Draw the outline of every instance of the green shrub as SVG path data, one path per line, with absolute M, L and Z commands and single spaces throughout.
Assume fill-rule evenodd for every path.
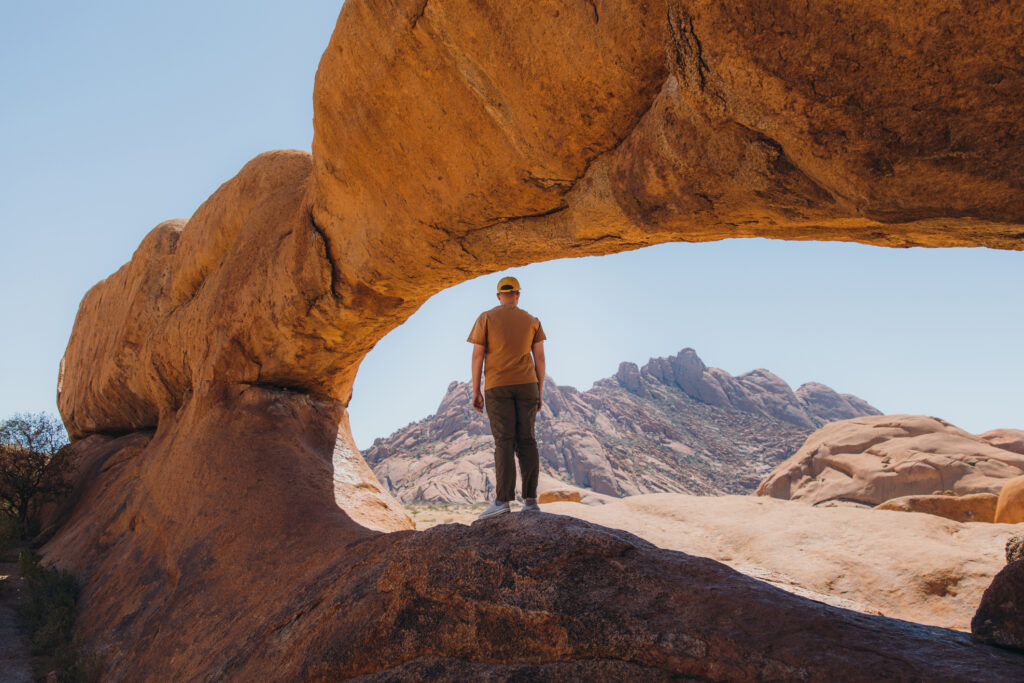
M 19 568 L 28 588 L 27 598 L 19 609 L 19 614 L 29 635 L 31 655 L 51 658 L 59 673 L 60 680 L 78 683 L 90 683 L 101 680 L 102 662 L 94 656 L 84 656 L 78 646 L 73 640 L 73 632 L 80 590 L 74 577 L 66 571 L 44 567 L 39 562 L 39 557 L 30 551 L 22 551 L 18 557 Z
M 71 641 L 79 590 L 74 577 L 65 571 L 42 567 L 36 555 L 29 551 L 19 553 L 19 568 L 29 590 L 28 596 L 20 609 L 22 619 L 30 635 L 30 652 L 34 655 L 51 655 L 61 646 Z

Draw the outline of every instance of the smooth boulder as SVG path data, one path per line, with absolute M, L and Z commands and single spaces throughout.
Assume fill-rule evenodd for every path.
M 797 453 L 781 464 L 760 484 L 755 494 L 819 505 L 823 504 L 852 503 L 874 506 L 895 498 L 926 495 L 949 490 L 959 496 L 980 493 L 999 494 L 1007 480 L 1024 474 L 1024 456 L 995 446 L 938 418 L 899 414 L 856 418 L 828 424 L 811 435 Z
M 1024 522 L 1024 476 L 1020 476 L 1006 482 L 1000 491 L 995 516 L 995 522 L 1012 524 Z

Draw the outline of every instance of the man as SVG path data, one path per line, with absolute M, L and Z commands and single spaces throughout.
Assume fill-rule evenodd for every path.
M 509 501 L 515 497 L 516 475 L 514 455 L 518 457 L 522 482 L 523 512 L 539 511 L 536 496 L 539 468 L 539 458 L 534 432 L 535 416 L 541 405 L 545 364 L 543 342 L 546 338 L 539 320 L 518 307 L 520 292 L 519 282 L 514 277 L 504 277 L 499 281 L 497 291 L 498 306 L 479 315 L 467 341 L 473 344 L 472 369 L 473 407 L 479 412 L 483 411 L 485 403 L 495 444 L 496 500 L 480 515 L 481 519 L 510 512 Z M 485 392 L 480 394 L 481 372 L 485 365 Z

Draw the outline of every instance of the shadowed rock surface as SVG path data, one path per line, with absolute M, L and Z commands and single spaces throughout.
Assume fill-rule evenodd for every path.
M 83 301 L 59 372 L 58 407 L 88 466 L 70 507 L 62 512 L 43 553 L 82 580 L 83 636 L 107 655 L 113 681 L 152 677 L 326 678 L 373 673 L 428 658 L 519 666 L 534 642 L 553 660 L 622 672 L 622 662 L 706 678 L 1019 679 L 1020 660 L 939 631 L 855 615 L 795 599 L 704 561 L 634 544 L 606 531 L 564 528 L 538 519 L 523 551 L 501 527 L 383 535 L 368 528 L 400 530 L 411 524 L 352 448 L 345 410 L 359 362 L 372 346 L 438 290 L 478 275 L 538 260 L 614 252 L 672 240 L 697 241 L 749 236 L 857 241 L 880 245 L 1024 247 L 1024 59 L 1016 32 L 1024 7 L 1008 1 L 952 6 L 939 0 L 912 3 L 755 1 L 529 3 L 404 0 L 384 4 L 347 0 L 314 84 L 314 151 L 261 154 L 226 183 L 187 221 L 163 222 L 145 238 L 129 264 L 90 290 Z M 509 624 L 524 635 L 509 642 Z
M 1024 558 L 1024 534 L 1017 534 L 1008 539 L 1006 546 L 1006 559 L 1008 563 L 1010 563 Z
M 880 413 L 861 399 L 816 383 L 803 385 L 795 392 L 781 379 L 763 368 L 735 377 L 722 370 L 705 366 L 693 349 L 684 349 L 673 357 L 652 359 L 641 368 L 632 363 L 621 363 L 615 376 L 599 380 L 584 393 L 548 379 L 536 428 L 542 473 L 551 479 L 545 486 L 557 486 L 558 481 L 613 496 L 669 491 L 703 494 L 750 493 L 778 464 L 797 451 L 813 428 L 831 420 Z M 487 416 L 472 409 L 470 384 L 452 382 L 435 414 L 401 429 L 385 439 L 377 439 L 364 455 L 379 479 L 403 502 L 470 503 L 494 499 L 493 441 Z
M 814 504 L 844 502 L 874 506 L 895 498 L 950 492 L 957 495 L 988 493 L 999 495 L 1006 483 L 1024 472 L 1024 456 L 1010 450 L 999 448 L 938 418 L 906 415 L 859 417 L 829 424 L 811 435 L 797 453 L 780 465 L 758 487 L 756 494 Z M 996 511 L 995 520 L 1001 521 Z
M 997 645 L 1024 652 L 1024 561 L 1018 560 L 1010 563 L 994 577 L 992 584 L 985 592 L 971 625 L 974 639 L 979 642 Z

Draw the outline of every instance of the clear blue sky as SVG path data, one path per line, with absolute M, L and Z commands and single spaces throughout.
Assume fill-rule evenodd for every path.
M 0 419 L 21 410 L 54 410 L 56 367 L 67 341 L 79 301 L 88 288 L 127 261 L 143 236 L 163 219 L 187 216 L 250 158 L 272 148 L 310 149 L 313 75 L 340 8 L 340 2 L 106 2 L 53 4 L 23 1 L 5 4 L 0 25 L 0 215 L 3 240 L 0 261 L 4 330 L 0 350 Z M 1024 254 L 983 250 L 888 250 L 857 245 L 746 240 L 704 244 L 672 244 L 609 257 L 556 261 L 514 270 L 524 289 L 521 305 L 540 317 L 550 338 L 547 346 L 549 373 L 560 383 L 586 389 L 596 379 L 612 374 L 623 359 L 640 363 L 691 345 L 708 364 L 736 374 L 764 366 L 795 386 L 812 379 L 863 397 L 883 411 L 934 414 L 975 433 L 997 427 L 1024 428 L 1024 368 L 1019 351 L 1024 333 Z M 434 411 L 451 379 L 469 379 L 469 346 L 464 340 L 477 313 L 493 304 L 494 275 L 474 280 L 438 294 L 404 325 L 380 342 L 361 367 L 351 408 L 353 429 L 360 447 Z

